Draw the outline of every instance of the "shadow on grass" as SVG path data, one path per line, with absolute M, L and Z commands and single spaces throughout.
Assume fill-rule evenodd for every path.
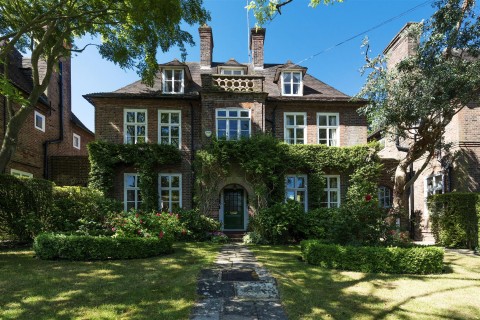
M 477 264 L 476 273 L 466 271 L 464 258 L 450 255 L 446 258 L 449 274 L 431 275 L 406 275 L 372 274 L 323 269 L 319 267 L 309 265 L 298 259 L 300 251 L 298 246 L 285 247 L 281 246 L 251 246 L 258 260 L 274 274 L 280 284 L 280 289 L 282 302 L 286 309 L 290 319 L 386 319 L 476 319 L 480 317 L 479 309 L 475 307 L 475 302 L 464 303 L 460 302 L 449 307 L 452 301 L 437 301 L 447 296 L 458 295 L 458 299 L 463 299 L 472 295 L 480 289 L 480 275 Z M 464 268 L 465 273 L 457 272 L 460 267 Z
M 186 319 L 196 298 L 196 284 L 199 271 L 214 260 L 219 245 L 206 244 L 177 244 L 174 253 L 164 256 L 145 259 L 85 262 L 59 261 L 44 261 L 33 258 L 33 252 L 25 249 L 0 251 L 0 319 L 69 319 L 73 318 L 92 319 L 116 319 L 120 318 L 137 319 Z

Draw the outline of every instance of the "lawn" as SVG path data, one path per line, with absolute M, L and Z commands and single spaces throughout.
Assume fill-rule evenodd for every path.
M 306 264 L 300 260 L 300 246 L 250 246 L 258 260 L 277 278 L 280 288 L 281 299 L 290 319 L 480 319 L 480 256 L 468 256 L 446 251 L 444 262 L 446 266 L 445 273 L 436 275 L 403 275 L 373 274 L 328 270 Z
M 175 245 L 175 253 L 164 256 L 146 259 L 92 262 L 46 261 L 35 259 L 33 251 L 27 249 L 19 250 L 0 250 L 0 319 L 187 319 L 196 298 L 196 283 L 199 270 L 212 263 L 219 249 L 218 245 L 206 243 L 183 243 Z

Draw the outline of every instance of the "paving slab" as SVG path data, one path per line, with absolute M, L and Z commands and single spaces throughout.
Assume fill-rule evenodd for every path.
M 227 244 L 222 247 L 212 268 L 201 271 L 197 286 L 197 291 L 200 298 L 194 307 L 190 319 L 194 320 L 288 320 L 286 314 L 281 304 L 275 278 L 271 276 L 269 272 L 258 263 L 253 254 L 247 247 L 240 244 Z

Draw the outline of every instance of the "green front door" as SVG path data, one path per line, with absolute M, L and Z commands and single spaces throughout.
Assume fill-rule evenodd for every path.
M 228 230 L 237 229 L 244 230 L 244 190 L 228 190 L 228 189 L 224 191 L 224 229 Z

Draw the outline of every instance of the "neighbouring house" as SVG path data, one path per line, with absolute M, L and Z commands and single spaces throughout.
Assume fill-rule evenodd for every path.
M 473 103 L 466 106 L 454 116 L 447 128 L 443 138 L 445 143 L 451 144 L 451 148 L 447 151 L 439 150 L 435 157 L 421 174 L 410 189 L 409 196 L 409 216 L 411 223 L 411 230 L 415 230 L 414 234 L 415 240 L 434 241 L 431 231 L 431 227 L 427 203 L 427 196 L 455 191 L 462 192 L 480 192 L 480 132 L 477 127 L 480 122 L 480 107 Z M 385 147 L 379 153 L 385 166 L 380 184 L 379 195 L 388 205 L 392 203 L 394 171 L 399 160 L 404 156 L 403 148 L 408 146 L 406 142 L 398 141 L 394 135 L 383 134 L 381 129 L 369 135 L 369 140 L 380 140 Z M 409 35 L 408 30 L 412 23 L 407 23 L 386 47 L 383 53 L 388 57 L 387 68 L 392 68 L 401 60 L 411 55 L 415 54 L 416 40 Z M 420 160 L 414 163 L 411 172 L 415 172 L 424 162 Z
M 70 58 L 59 61 L 58 71 L 53 73 L 47 89 L 41 96 L 34 110 L 23 125 L 20 132 L 16 150 L 4 173 L 27 177 L 42 178 L 51 180 L 61 185 L 86 185 L 88 177 L 89 166 L 88 159 L 87 143 L 94 140 L 94 135 L 75 115 L 71 109 L 71 62 Z M 22 56 L 20 52 L 15 50 L 10 57 L 9 77 L 12 83 L 26 96 L 31 92 L 33 86 L 32 81 L 32 72 L 30 60 Z M 4 139 L 8 118 L 8 114 L 6 106 L 6 98 L 0 95 L 0 144 Z M 40 75 L 45 76 L 44 66 L 40 66 Z M 19 108 L 18 104 L 13 108 Z
M 203 26 L 199 28 L 200 38 L 200 62 L 182 62 L 175 60 L 159 65 L 157 80 L 152 88 L 138 81 L 112 92 L 88 94 L 84 96 L 95 108 L 95 131 L 97 140 L 115 144 L 134 144 L 144 142 L 175 145 L 180 151 L 182 160 L 175 164 L 157 167 L 158 181 L 159 207 L 167 211 L 177 207 L 192 208 L 194 200 L 194 171 L 192 166 L 195 154 L 214 139 L 235 140 L 261 133 L 269 133 L 288 144 L 321 144 L 334 147 L 353 146 L 367 143 L 367 119 L 357 113 L 357 109 L 364 105 L 364 101 L 352 101 L 351 97 L 326 84 L 307 73 L 307 68 L 288 62 L 281 64 L 264 63 L 265 29 L 252 29 L 250 39 L 252 62 L 242 64 L 233 59 L 223 62 L 212 62 L 214 43 L 210 26 Z M 224 230 L 246 230 L 250 209 L 249 199 L 253 199 L 256 191 L 239 168 L 231 170 L 228 176 L 219 183 L 216 192 L 216 205 L 210 213 L 222 222 Z M 138 208 L 142 202 L 138 170 L 135 166 L 126 163 L 116 166 L 113 178 L 113 196 L 124 202 L 125 209 Z M 350 177 L 333 172 L 325 176 L 324 195 L 324 206 L 337 207 L 345 196 Z M 308 178 L 306 174 L 297 171 L 285 176 L 285 197 L 298 200 L 307 210 Z

